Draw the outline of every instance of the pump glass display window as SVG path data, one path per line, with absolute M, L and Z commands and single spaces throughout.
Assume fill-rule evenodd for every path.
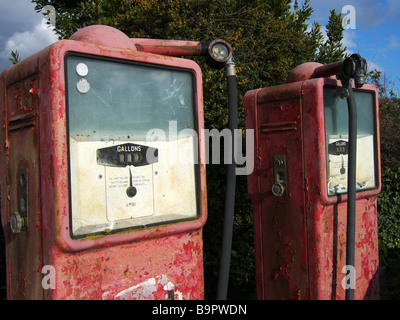
M 339 194 L 347 193 L 348 145 L 348 107 L 346 99 L 341 98 L 337 87 L 324 87 L 324 92 L 325 135 L 327 170 L 327 184 L 328 196 L 333 196 Z M 356 186 L 357 192 L 377 188 L 378 181 L 377 174 L 377 149 L 376 134 L 375 97 L 374 92 L 370 91 L 353 89 L 357 110 L 357 145 L 356 178 Z
M 107 233 L 123 229 L 142 227 L 195 219 L 199 218 L 198 189 L 198 143 L 196 131 L 195 94 L 194 74 L 190 70 L 98 58 L 86 55 L 77 55 L 71 54 L 66 57 L 66 67 L 68 132 L 70 183 L 70 204 L 72 231 L 72 237 L 79 237 L 96 233 Z

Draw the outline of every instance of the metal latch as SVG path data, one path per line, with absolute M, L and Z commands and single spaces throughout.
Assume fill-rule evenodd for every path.
M 28 181 L 27 168 L 23 167 L 18 169 L 17 176 L 17 192 L 18 204 L 17 202 L 18 211 L 12 213 L 10 217 L 10 222 L 11 230 L 14 234 L 18 234 L 22 231 L 26 231 L 27 227 L 28 217 Z
M 282 196 L 286 194 L 286 156 L 284 155 L 278 155 L 274 156 L 274 183 L 272 187 L 272 193 L 276 196 Z

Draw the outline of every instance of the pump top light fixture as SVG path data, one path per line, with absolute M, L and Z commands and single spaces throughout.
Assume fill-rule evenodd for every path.
M 224 67 L 225 63 L 229 61 L 233 54 L 233 49 L 227 41 L 220 39 L 215 39 L 201 44 L 201 51 L 200 55 L 206 56 L 206 62 L 211 68 L 220 69 Z
M 344 60 L 340 62 L 340 69 L 339 76 L 346 78 L 348 78 L 352 77 L 356 69 L 356 65 L 352 58 L 349 57 Z
M 364 85 L 367 71 L 367 63 L 366 59 L 362 57 L 358 54 L 352 54 L 351 56 L 340 62 L 340 69 L 338 77 L 343 83 L 343 87 L 347 87 L 347 83 L 349 78 L 353 78 L 356 88 L 360 88 Z
M 212 53 L 212 57 L 216 60 L 220 61 L 224 61 L 228 58 L 230 54 L 229 49 L 225 44 L 219 43 L 217 43 L 213 45 L 211 49 Z

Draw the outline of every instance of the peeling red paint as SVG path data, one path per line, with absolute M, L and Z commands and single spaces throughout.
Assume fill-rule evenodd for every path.
M 341 270 L 345 264 L 346 242 L 346 206 L 347 194 L 340 197 L 327 197 L 324 119 L 322 89 L 324 85 L 341 85 L 338 81 L 326 78 L 309 79 L 321 64 L 310 63 L 297 67 L 290 75 L 286 84 L 273 87 L 253 90 L 245 94 L 245 117 L 246 129 L 255 129 L 255 169 L 248 177 L 248 190 L 253 204 L 256 253 L 257 294 L 260 299 L 344 299 L 345 293 L 341 283 L 344 275 Z M 356 299 L 369 299 L 379 297 L 379 285 L 377 279 L 378 255 L 376 204 L 376 196 L 380 191 L 380 180 L 378 189 L 357 193 L 356 232 Z M 274 196 L 271 191 L 274 180 L 274 155 L 285 155 L 287 172 L 286 195 L 279 197 Z M 374 91 L 378 105 L 376 88 L 366 84 L 363 89 Z M 377 165 L 380 177 L 380 164 Z
M 200 54 L 201 44 L 199 41 L 170 40 L 162 40 L 139 38 L 131 39 L 137 50 L 144 52 L 155 53 L 167 56 L 196 56 Z
M 124 297 L 138 298 L 134 291 L 149 279 L 160 282 L 161 288 L 157 288 L 151 295 L 154 299 L 202 299 L 204 290 L 202 244 L 202 229 L 207 216 L 204 137 L 200 137 L 199 167 L 201 216 L 197 220 L 127 231 L 98 237 L 77 240 L 70 237 L 69 204 L 69 186 L 66 123 L 64 57 L 67 52 L 75 52 L 175 67 L 192 70 L 196 79 L 196 102 L 198 109 L 197 126 L 199 131 L 204 128 L 201 70 L 194 61 L 136 51 L 133 39 L 109 27 L 90 27 L 81 30 L 69 40 L 61 40 L 3 72 L 0 77 L 0 114 L 4 117 L 0 137 L 0 144 L 6 152 L 0 152 L 1 212 L 2 223 L 7 236 L 7 255 L 8 299 L 116 299 L 122 297 L 121 291 L 127 293 Z M 25 159 L 31 185 L 29 189 L 29 232 L 14 235 L 10 232 L 9 223 L 11 213 L 17 209 L 15 178 L 20 159 Z M 42 275 L 40 271 L 46 265 L 52 265 L 55 269 L 56 289 L 44 290 L 41 286 Z M 16 127 L 22 123 L 26 128 Z M 14 131 L 10 127 L 14 122 Z

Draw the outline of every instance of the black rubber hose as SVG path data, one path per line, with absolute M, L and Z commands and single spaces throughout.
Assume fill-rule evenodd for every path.
M 356 214 L 356 166 L 357 144 L 357 113 L 356 104 L 350 80 L 347 89 L 349 92 L 349 96 L 347 100 L 348 105 L 349 127 L 349 134 L 348 141 L 349 145 L 348 160 L 348 169 L 347 192 L 348 196 L 347 201 L 347 218 L 346 253 L 346 265 L 355 268 L 355 236 L 356 220 L 355 222 Z M 345 296 L 347 300 L 354 300 L 354 288 L 347 286 Z M 355 276 L 355 273 L 350 272 L 349 276 Z M 352 279 L 352 283 L 355 283 L 355 279 Z
M 237 82 L 234 62 L 233 64 L 227 65 L 228 102 L 229 114 L 229 129 L 231 132 L 232 142 L 232 148 L 231 152 L 232 156 L 232 163 L 228 165 L 227 172 L 226 190 L 225 197 L 225 206 L 221 254 L 218 284 L 217 295 L 217 300 L 227 300 L 230 266 L 233 229 L 235 200 L 236 184 L 236 170 L 235 151 L 234 130 L 238 128 L 238 103 Z

